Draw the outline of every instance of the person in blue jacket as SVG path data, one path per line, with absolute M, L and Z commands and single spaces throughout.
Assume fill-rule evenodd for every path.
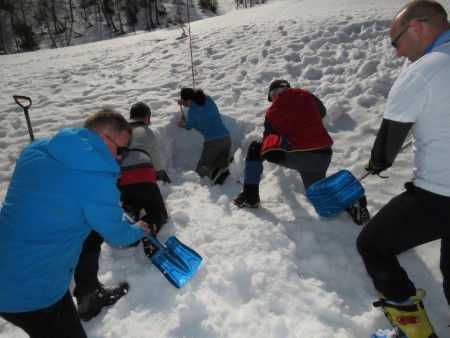
M 121 171 L 118 163 L 124 156 L 131 131 L 126 119 L 118 112 L 106 109 L 95 113 L 87 119 L 83 128 L 73 128 L 63 129 L 51 138 L 35 141 L 25 148 L 18 159 L 0 213 L 0 314 L 4 319 L 21 328 L 32 337 L 86 337 L 68 288 L 85 240 L 94 230 L 113 245 L 126 245 L 136 242 L 149 233 L 146 222 L 129 225 L 119 204 L 120 193 L 115 184 Z
M 231 147 L 231 138 L 228 130 L 223 122 L 218 108 L 213 99 L 205 94 L 202 89 L 182 88 L 180 92 L 180 98 L 177 103 L 188 108 L 187 115 L 182 115 L 178 123 L 179 127 L 188 130 L 194 129 L 200 132 L 205 139 L 202 151 L 196 167 L 196 172 L 202 177 L 210 177 L 214 183 L 216 179 L 215 174 L 221 173 L 220 169 L 226 167 Z

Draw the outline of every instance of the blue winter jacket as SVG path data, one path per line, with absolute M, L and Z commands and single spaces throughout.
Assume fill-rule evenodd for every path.
M 190 130 L 193 128 L 200 132 L 204 136 L 205 141 L 209 141 L 215 139 L 229 135 L 229 133 L 221 118 L 218 108 L 213 100 L 210 96 L 208 96 L 203 107 L 194 103 L 189 107 L 187 116 L 183 120 L 185 130 Z
M 32 311 L 48 307 L 61 299 L 67 291 L 85 239 L 92 230 L 96 231 L 109 242 L 116 245 L 128 245 L 143 237 L 143 229 L 129 224 L 123 217 L 123 213 L 119 203 L 120 194 L 115 184 L 121 170 L 106 145 L 97 134 L 87 129 L 78 129 L 64 129 L 50 139 L 36 141 L 27 146 L 18 159 L 0 214 L 0 312 L 18 313 Z

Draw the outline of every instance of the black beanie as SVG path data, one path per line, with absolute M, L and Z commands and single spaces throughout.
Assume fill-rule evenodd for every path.
M 290 88 L 290 84 L 285 80 L 274 80 L 270 85 L 268 95 L 268 101 L 271 102 L 272 102 L 272 100 L 270 94 L 272 90 L 280 88 Z
M 144 118 L 148 116 L 151 116 L 151 111 L 148 105 L 147 105 L 143 102 L 138 102 L 134 104 L 133 104 L 130 109 L 130 117 L 133 118 Z

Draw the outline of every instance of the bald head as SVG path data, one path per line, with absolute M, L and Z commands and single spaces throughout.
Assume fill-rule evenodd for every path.
M 415 0 L 405 5 L 396 15 L 392 21 L 399 20 L 401 25 L 406 26 L 411 20 L 421 18 L 427 18 L 428 24 L 435 27 L 439 27 L 445 31 L 445 27 L 449 28 L 449 25 L 446 11 L 441 4 L 435 1 L 429 0 Z
M 392 44 L 397 50 L 398 57 L 406 57 L 413 62 L 420 58 L 428 46 L 439 36 L 446 31 L 450 29 L 450 25 L 448 21 L 447 13 L 441 4 L 435 1 L 429 0 L 415 0 L 405 5 L 394 17 L 391 23 L 390 29 L 390 33 Z

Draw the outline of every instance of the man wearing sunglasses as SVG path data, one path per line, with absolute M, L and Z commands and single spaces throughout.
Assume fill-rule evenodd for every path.
M 390 34 L 397 56 L 408 58 L 412 63 L 396 80 L 389 94 L 382 122 L 371 152 L 371 157 L 366 168 L 373 174 L 378 174 L 392 165 L 407 136 L 411 132 L 413 143 L 413 180 L 405 184 L 406 191 L 395 197 L 375 215 L 362 231 L 357 240 L 357 246 L 376 289 L 381 293 L 379 304 L 402 337 L 401 330 L 408 338 L 423 337 L 436 337 L 423 307 L 424 289 L 417 289 L 397 260 L 397 255 L 422 244 L 441 239 L 440 265 L 443 276 L 444 293 L 450 306 L 450 158 L 447 153 L 450 147 L 450 27 L 446 11 L 438 2 L 427 0 L 411 1 L 399 11 L 391 22 Z
M 149 233 L 146 223 L 130 224 L 126 221 L 119 203 L 119 192 L 116 185 L 120 170 L 117 160 L 122 160 L 123 153 L 117 150 L 127 145 L 131 130 L 126 120 L 120 113 L 110 110 L 102 110 L 89 117 L 82 128 L 71 128 L 63 129 L 51 138 L 34 141 L 24 149 L 17 161 L 3 205 L 0 211 L 0 315 L 8 321 L 21 328 L 31 337 L 86 337 L 85 333 L 69 290 L 73 272 L 79 259 L 98 269 L 98 259 L 103 238 L 113 245 L 127 245 L 141 239 Z M 99 283 L 96 276 L 85 274 L 82 278 L 95 280 L 96 295 L 103 299 L 103 305 L 111 305 L 127 291 L 128 285 L 122 283 L 119 289 L 107 289 Z M 96 244 L 99 249 L 89 251 Z

